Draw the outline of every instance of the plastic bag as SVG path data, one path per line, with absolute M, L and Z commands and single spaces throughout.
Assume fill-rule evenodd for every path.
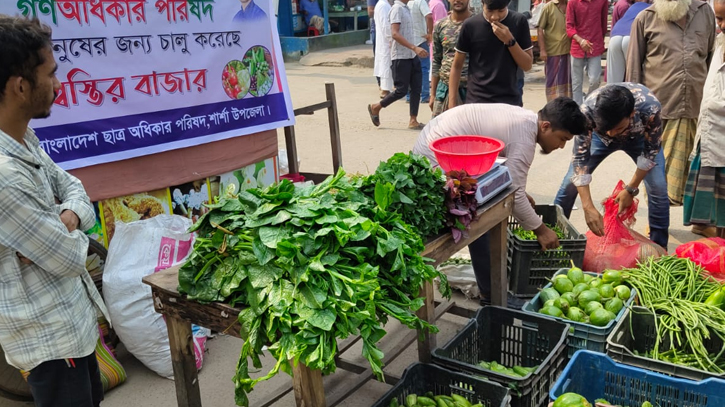
M 676 250 L 676 255 L 681 258 L 688 258 L 708 271 L 713 277 L 722 282 L 725 282 L 725 239 L 719 238 L 705 238 L 680 245 Z
M 467 299 L 475 298 L 479 298 L 480 294 L 472 264 L 447 264 L 439 267 L 438 270 L 444 273 L 447 277 L 448 282 L 451 288 L 460 290 L 465 295 Z
M 652 256 L 659 257 L 667 253 L 664 249 L 644 236 L 631 229 L 636 220 L 635 215 L 637 211 L 638 202 L 635 198 L 633 205 L 623 213 L 619 214 L 619 204 L 615 202 L 616 197 L 624 188 L 624 182 L 620 181 L 612 194 L 603 203 L 605 208 L 604 221 L 604 236 L 600 237 L 589 231 L 587 235 L 587 243 L 583 265 L 584 270 L 600 273 L 608 269 L 618 269 L 635 267 L 638 261 L 642 261 Z
M 191 251 L 194 237 L 186 231 L 191 227 L 191 221 L 184 217 L 173 215 L 160 215 L 149 219 L 126 224 L 121 222 L 116 223 L 116 232 L 110 244 L 103 276 L 103 294 L 116 332 L 128 351 L 150 369 L 164 377 L 172 379 L 173 373 L 167 328 L 162 314 L 156 313 L 154 309 L 151 288 L 142 282 L 143 277 L 181 263 Z M 196 368 L 201 369 L 206 338 L 209 331 L 204 329 L 194 329 Z

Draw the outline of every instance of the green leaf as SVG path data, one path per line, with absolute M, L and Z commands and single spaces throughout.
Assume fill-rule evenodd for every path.
M 321 309 L 327 297 L 326 293 L 322 290 L 312 285 L 308 284 L 303 284 L 299 289 L 297 296 L 297 299 L 304 303 L 308 307 L 314 309 Z
M 392 200 L 392 193 L 394 189 L 393 184 L 389 183 L 377 183 L 375 186 L 375 201 L 378 206 L 383 210 L 387 210 Z
M 263 266 L 269 263 L 275 256 L 275 254 L 267 245 L 266 246 L 258 235 L 254 240 L 252 245 L 253 249 L 253 253 L 256 257 L 256 261 Z M 251 261 L 250 264 L 254 264 Z
M 283 226 L 281 227 L 265 227 L 267 226 L 259 228 L 259 236 L 264 245 L 270 248 L 275 249 L 280 241 L 290 238 L 290 233 L 289 229 Z
M 325 331 L 329 331 L 331 330 L 336 318 L 335 314 L 329 309 L 324 309 L 320 310 L 316 310 L 307 320 L 309 324 Z
M 250 265 L 248 268 L 248 276 L 252 287 L 257 288 L 267 287 L 273 282 L 280 278 L 283 273 L 282 269 L 273 265 L 262 266 L 258 265 Z

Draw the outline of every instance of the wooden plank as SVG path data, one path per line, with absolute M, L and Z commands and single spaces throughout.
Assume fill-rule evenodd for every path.
M 299 173 L 299 163 L 297 151 L 295 131 L 294 126 L 289 126 L 284 128 L 286 149 L 288 162 L 289 174 L 295 174 Z
M 426 282 L 421 290 L 420 295 L 424 300 L 424 305 L 416 313 L 418 317 L 427 322 L 434 324 L 435 322 L 434 285 L 430 282 Z M 419 361 L 425 363 L 431 363 L 431 352 L 437 345 L 436 334 L 425 330 L 419 331 L 418 352 Z M 423 339 L 421 340 L 421 335 Z
M 296 109 L 294 109 L 294 116 L 303 115 L 310 115 L 317 111 L 327 109 L 331 106 L 331 101 L 322 102 L 307 106 Z
M 221 303 L 215 303 L 204 305 L 192 300 L 189 300 L 185 297 L 174 297 L 162 292 L 153 291 L 152 295 L 154 302 L 154 306 L 156 311 L 167 316 L 203 326 L 215 331 L 239 338 L 241 326 L 238 320 L 240 310 Z
M 170 349 L 177 400 L 178 407 L 202 407 L 195 358 L 191 323 L 167 316 L 166 320 L 170 345 Z
M 342 165 L 342 158 L 340 134 L 339 120 L 334 83 L 326 83 L 325 86 L 327 100 L 332 104 L 328 110 L 328 118 L 330 130 L 330 136 L 332 149 L 333 171 L 336 174 L 338 170 Z
M 473 241 L 496 226 L 511 215 L 513 208 L 515 188 L 510 187 L 479 209 L 477 219 L 471 223 L 467 232 L 468 236 L 455 243 L 450 233 L 435 238 L 427 243 L 422 255 L 434 260 L 434 265 L 437 266 L 465 247 Z
M 323 384 L 321 371 L 310 369 L 302 363 L 298 363 L 297 366 L 293 366 L 293 385 L 295 394 L 295 398 L 297 407 L 326 407 L 325 398 L 325 392 Z
M 507 237 L 506 233 L 508 224 L 506 219 L 491 229 L 490 234 L 491 270 L 490 278 L 491 282 L 491 303 L 496 306 L 507 307 Z

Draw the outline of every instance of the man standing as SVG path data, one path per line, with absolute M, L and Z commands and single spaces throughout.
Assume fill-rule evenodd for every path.
M 417 46 L 425 50 L 430 54 L 430 44 L 432 40 L 433 24 L 433 16 L 426 0 L 410 0 L 407 5 L 412 14 L 414 37 L 415 37 Z M 430 68 L 431 62 L 429 57 L 419 57 L 422 75 L 421 98 L 421 103 L 429 103 L 430 97 Z
M 374 14 L 377 28 L 375 45 L 374 74 L 378 79 L 381 92 L 381 99 L 387 96 L 393 89 L 393 80 L 391 54 L 392 36 L 389 15 L 391 8 L 390 0 L 379 0 L 375 7 Z
M 455 48 L 463 22 L 473 15 L 469 8 L 469 0 L 453 0 L 451 14 L 436 24 L 433 36 L 433 57 L 430 106 L 432 111 L 432 117 L 436 117 L 448 108 L 449 92 L 448 86 L 451 68 L 456 53 Z M 465 98 L 467 81 L 468 62 L 466 59 L 461 75 L 457 95 L 465 104 Z
M 37 21 L 0 15 L 0 156 L 0 267 L 3 273 L 0 288 L 0 342 L 8 362 L 14 367 L 30 372 L 28 380 L 36 407 L 97 407 L 104 397 L 98 365 L 94 351 L 98 339 L 97 310 L 107 314 L 99 294 L 85 267 L 89 238 L 81 231 L 90 229 L 95 223 L 94 211 L 80 181 L 59 168 L 42 149 L 33 130 L 28 127 L 30 120 L 48 117 L 60 84 L 55 74 L 57 67 L 53 55 L 50 29 Z
M 408 0 L 395 0 L 389 15 L 393 42 L 391 52 L 393 77 L 395 86 L 395 91 L 389 94 L 378 103 L 368 105 L 368 111 L 372 121 L 376 127 L 380 125 L 379 113 L 384 108 L 405 97 L 409 89 L 411 96 L 409 129 L 422 129 L 422 125 L 417 120 L 420 101 L 421 81 L 421 70 L 419 57 L 424 58 L 428 56 L 428 52 L 424 49 L 415 45 L 418 41 L 414 38 L 411 12 L 407 7 Z
M 521 106 L 521 96 L 517 81 L 517 70 L 530 71 L 533 61 L 533 56 L 530 32 L 527 20 L 522 14 L 508 9 L 509 0 L 484 0 L 483 13 L 473 16 L 463 23 L 456 48 L 456 54 L 452 65 L 448 89 L 458 89 L 464 64 L 468 55 L 469 63 L 466 103 L 503 103 Z M 449 108 L 455 107 L 460 102 L 454 97 L 449 97 Z
M 567 98 L 557 98 L 546 105 L 538 114 L 522 108 L 505 104 L 468 104 L 447 111 L 429 122 L 420 134 L 412 152 L 426 156 L 434 166 L 438 164 L 429 146 L 431 142 L 438 139 L 462 134 L 475 135 L 483 135 L 503 141 L 506 145 L 500 155 L 507 158 L 505 165 L 510 171 L 513 186 L 517 188 L 514 209 L 514 215 L 525 229 L 534 231 L 543 250 L 559 248 L 559 242 L 556 234 L 543 223 L 532 206 L 532 199 L 526 194 L 527 176 L 535 156 L 538 145 L 543 153 L 547 154 L 557 149 L 563 148 L 572 137 L 585 131 L 586 119 L 576 103 Z M 475 274 L 482 297 L 482 305 L 490 304 L 490 272 L 491 260 L 488 235 L 484 235 L 469 246 Z M 514 299 L 510 298 L 511 307 L 516 307 Z
M 562 207 L 566 216 L 570 216 L 576 197 L 580 194 L 587 225 L 596 236 L 604 236 L 603 215 L 596 209 L 589 187 L 593 173 L 602 161 L 616 151 L 623 151 L 636 162 L 637 170 L 617 199 L 621 211 L 630 207 L 643 180 L 648 192 L 650 240 L 667 249 L 670 216 L 664 167 L 664 158 L 661 148 L 662 125 L 660 113 L 661 105 L 652 92 L 644 86 L 634 83 L 609 84 L 590 94 L 581 108 L 588 120 L 587 130 L 575 137 L 572 162 L 554 202 Z
M 546 92 L 547 102 L 561 96 L 572 97 L 571 82 L 571 69 L 570 52 L 571 42 L 567 36 L 566 27 L 566 20 L 567 0 L 552 0 L 544 6 L 539 17 L 538 38 L 541 59 L 545 62 Z
M 567 7 L 566 20 L 567 34 L 572 40 L 571 46 L 572 66 L 572 85 L 573 97 L 576 102 L 581 104 L 584 98 L 583 89 L 584 72 L 586 71 L 589 81 L 589 86 L 587 94 L 590 94 L 600 86 L 602 69 L 601 64 L 601 56 L 604 51 L 604 37 L 607 31 L 608 21 L 608 0 L 569 0 Z
M 627 60 L 626 81 L 640 83 L 650 88 L 662 104 L 662 117 L 664 121 L 663 146 L 666 168 L 669 199 L 672 205 L 682 205 L 688 170 L 688 159 L 693 149 L 704 84 L 715 43 L 715 20 L 713 11 L 705 2 L 698 0 L 655 0 L 652 6 L 644 10 L 636 17 L 632 27 Z

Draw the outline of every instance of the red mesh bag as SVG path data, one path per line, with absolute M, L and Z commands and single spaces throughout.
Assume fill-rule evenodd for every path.
M 619 205 L 614 200 L 624 188 L 624 182 L 620 181 L 611 196 L 606 199 L 603 203 L 605 209 L 604 220 L 604 236 L 600 237 L 589 231 L 587 235 L 587 243 L 583 265 L 584 270 L 600 273 L 608 269 L 618 269 L 634 267 L 638 261 L 642 261 L 652 256 L 659 257 L 667 253 L 664 249 L 644 236 L 634 231 L 632 227 L 636 221 L 635 216 L 639 201 L 635 199 L 633 205 L 623 213 L 619 214 Z
M 725 239 L 719 238 L 705 238 L 680 245 L 676 250 L 676 255 L 681 258 L 688 258 L 708 271 L 710 275 L 722 282 L 725 282 Z

